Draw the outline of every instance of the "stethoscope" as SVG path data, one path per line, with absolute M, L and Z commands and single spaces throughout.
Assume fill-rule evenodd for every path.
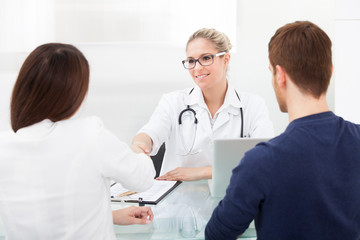
M 183 155 L 188 155 L 191 153 L 194 146 L 194 144 L 196 136 L 198 120 L 196 117 L 196 111 L 193 109 L 188 105 L 187 106 L 187 107 L 181 111 L 179 115 L 178 120 L 179 127 L 181 127 L 183 122 L 182 120 L 184 113 L 189 112 L 194 116 L 194 128 L 195 126 L 194 133 L 194 137 L 192 138 L 193 140 L 188 149 L 187 153 Z M 244 121 L 243 120 L 243 110 L 241 106 L 240 109 L 241 124 L 240 133 L 240 138 L 242 138 L 244 137 L 243 132 Z M 186 146 L 183 134 L 182 135 L 182 131 L 180 131 L 181 139 L 184 148 L 186 148 Z M 240 98 L 236 90 L 235 91 L 236 95 L 240 102 L 241 102 Z M 194 88 L 192 88 L 189 93 L 189 95 L 193 92 Z

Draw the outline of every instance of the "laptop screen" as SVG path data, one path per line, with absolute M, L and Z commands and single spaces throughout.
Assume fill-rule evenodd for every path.
M 209 182 L 209 186 L 212 197 L 219 197 L 223 198 L 225 195 L 226 189 L 230 182 L 232 171 L 240 162 L 246 152 L 251 149 L 256 145 L 261 142 L 265 142 L 269 140 L 269 138 L 240 138 L 238 139 L 222 139 L 214 140 L 214 154 L 212 170 L 212 178 Z

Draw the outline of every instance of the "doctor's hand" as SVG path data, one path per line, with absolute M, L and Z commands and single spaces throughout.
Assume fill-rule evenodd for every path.
M 150 153 L 153 145 L 153 142 L 149 135 L 148 135 L 144 133 L 139 133 L 134 137 L 132 142 L 131 149 L 136 153 L 144 153 L 148 155 L 148 157 Z
M 154 217 L 153 213 L 150 207 L 138 207 L 133 206 L 121 209 L 112 211 L 113 219 L 113 223 L 119 225 L 123 225 L 142 224 L 148 224 L 152 222 Z
M 212 167 L 189 168 L 180 167 L 168 172 L 165 174 L 155 179 L 159 180 L 180 181 L 193 181 L 203 179 L 211 179 L 212 175 Z
M 144 153 L 149 156 L 150 151 L 145 143 L 141 142 L 133 142 L 131 146 L 131 149 L 136 153 Z

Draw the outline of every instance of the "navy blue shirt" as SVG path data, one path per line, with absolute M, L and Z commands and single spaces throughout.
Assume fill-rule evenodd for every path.
M 292 239 L 333 239 L 360 240 L 360 126 L 346 121 L 330 112 L 326 112 L 297 119 L 290 123 L 284 133 L 266 143 L 261 143 L 246 153 L 238 166 L 234 170 L 224 198 L 213 212 L 212 216 L 205 229 L 205 239 L 234 239 L 248 228 L 250 223 L 254 218 L 258 239 L 275 240 Z

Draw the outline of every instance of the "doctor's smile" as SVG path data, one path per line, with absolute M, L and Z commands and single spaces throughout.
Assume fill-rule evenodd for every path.
M 202 75 L 198 75 L 195 77 L 199 80 L 202 80 L 203 79 L 209 75 L 211 74 L 204 74 Z

